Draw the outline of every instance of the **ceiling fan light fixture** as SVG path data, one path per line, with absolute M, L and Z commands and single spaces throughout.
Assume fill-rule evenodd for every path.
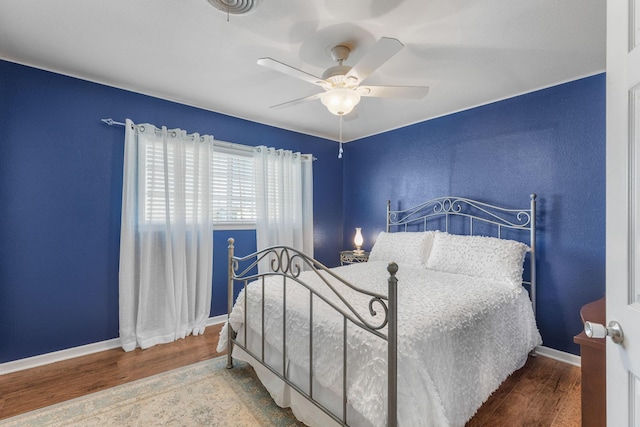
M 326 106 L 331 113 L 338 116 L 342 116 L 350 113 L 353 109 L 360 101 L 360 95 L 355 90 L 343 88 L 337 88 L 325 92 L 320 95 L 321 103 Z

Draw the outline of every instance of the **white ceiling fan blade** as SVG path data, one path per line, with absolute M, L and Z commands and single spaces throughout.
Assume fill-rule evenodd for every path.
M 363 81 L 374 71 L 402 49 L 404 46 L 399 40 L 392 38 L 382 37 L 347 74 L 346 77 L 355 77 L 360 84 Z
M 393 98 L 416 99 L 423 99 L 428 93 L 430 87 L 422 86 L 361 86 L 357 88 L 358 95 L 365 97 L 382 97 Z
M 284 108 L 304 103 L 304 102 L 319 99 L 321 95 L 321 93 L 317 93 L 319 94 L 316 94 L 301 98 L 274 105 L 269 107 L 269 108 L 274 109 Z
M 258 64 L 265 67 L 311 83 L 323 87 L 331 87 L 330 83 L 316 76 L 273 59 L 268 57 L 266 58 L 261 58 L 257 60 Z

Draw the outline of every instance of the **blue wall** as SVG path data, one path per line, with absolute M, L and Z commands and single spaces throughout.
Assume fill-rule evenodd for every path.
M 314 154 L 314 216 L 316 256 L 328 265 L 335 265 L 345 237 L 350 241 L 355 226 L 363 227 L 367 249 L 384 225 L 386 199 L 407 206 L 441 194 L 467 196 L 498 204 L 528 206 L 528 193 L 539 193 L 539 324 L 545 346 L 578 354 L 572 338 L 581 328 L 579 309 L 585 303 L 604 296 L 605 258 L 605 79 L 603 74 L 407 127 L 347 144 L 343 161 L 336 159 L 336 143 L 85 81 L 0 61 L 0 324 L 0 363 L 113 338 L 118 336 L 118 270 L 123 142 L 123 128 L 103 125 L 98 119 L 105 117 L 155 123 L 214 135 L 217 139 L 250 145 L 265 144 Z M 225 268 L 226 238 L 236 236 L 241 253 L 256 249 L 253 231 L 214 232 L 214 286 L 212 316 L 226 311 Z
M 100 118 L 111 117 L 121 122 L 126 118 L 215 135 L 216 139 L 250 145 L 267 145 L 314 154 L 318 159 L 314 164 L 314 209 L 316 257 L 327 264 L 336 265 L 342 244 L 342 216 L 342 188 L 341 163 L 336 157 L 337 145 L 331 141 L 287 131 L 138 94 L 6 62 L 0 62 L 0 363 L 118 337 L 118 268 L 124 128 L 102 124 Z M 214 236 L 214 274 L 212 315 L 226 313 L 226 238 L 237 237 L 239 250 L 248 252 L 255 249 L 255 232 L 216 232 Z
M 429 198 L 448 195 L 469 197 L 495 204 L 521 208 L 529 207 L 529 193 L 537 193 L 539 198 L 538 293 L 538 323 L 545 346 L 579 355 L 579 350 L 572 339 L 582 328 L 579 312 L 582 305 L 603 296 L 605 291 L 605 78 L 602 74 L 414 125 L 347 144 L 345 148 L 344 167 L 344 200 L 345 217 L 344 236 L 351 236 L 355 226 L 363 227 L 366 248 L 370 248 L 378 232 L 384 228 L 387 199 L 406 208 Z

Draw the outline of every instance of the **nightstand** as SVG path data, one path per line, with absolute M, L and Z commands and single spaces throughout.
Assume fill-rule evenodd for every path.
M 349 264 L 367 262 L 369 257 L 369 252 L 365 252 L 361 254 L 355 254 L 352 250 L 340 251 L 340 261 L 341 265 L 345 265 Z

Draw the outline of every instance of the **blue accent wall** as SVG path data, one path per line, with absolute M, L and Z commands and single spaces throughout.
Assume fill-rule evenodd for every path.
M 118 337 L 118 270 L 124 128 L 102 124 L 99 119 L 110 117 L 120 122 L 129 117 L 137 123 L 147 122 L 213 135 L 218 139 L 242 144 L 274 146 L 314 154 L 318 159 L 314 164 L 314 216 L 316 257 L 330 265 L 337 264 L 339 251 L 342 247 L 342 166 L 337 157 L 337 144 L 327 140 L 263 125 L 135 93 L 6 62 L 0 62 L 0 363 L 110 339 Z M 255 251 L 255 231 L 215 231 L 214 236 L 214 270 L 212 315 L 226 313 L 226 239 L 236 236 L 238 251 Z
M 387 198 L 391 200 L 393 207 L 408 207 L 430 198 L 448 195 L 470 197 L 493 204 L 522 208 L 529 207 L 529 193 L 538 193 L 538 323 L 545 346 L 579 355 L 579 349 L 572 339 L 582 328 L 579 311 L 582 305 L 604 296 L 605 290 L 605 75 L 601 74 L 359 140 L 346 145 L 344 160 L 344 234 L 346 239 L 352 239 L 355 227 L 363 227 L 366 248 L 370 248 L 378 233 L 384 229 Z

